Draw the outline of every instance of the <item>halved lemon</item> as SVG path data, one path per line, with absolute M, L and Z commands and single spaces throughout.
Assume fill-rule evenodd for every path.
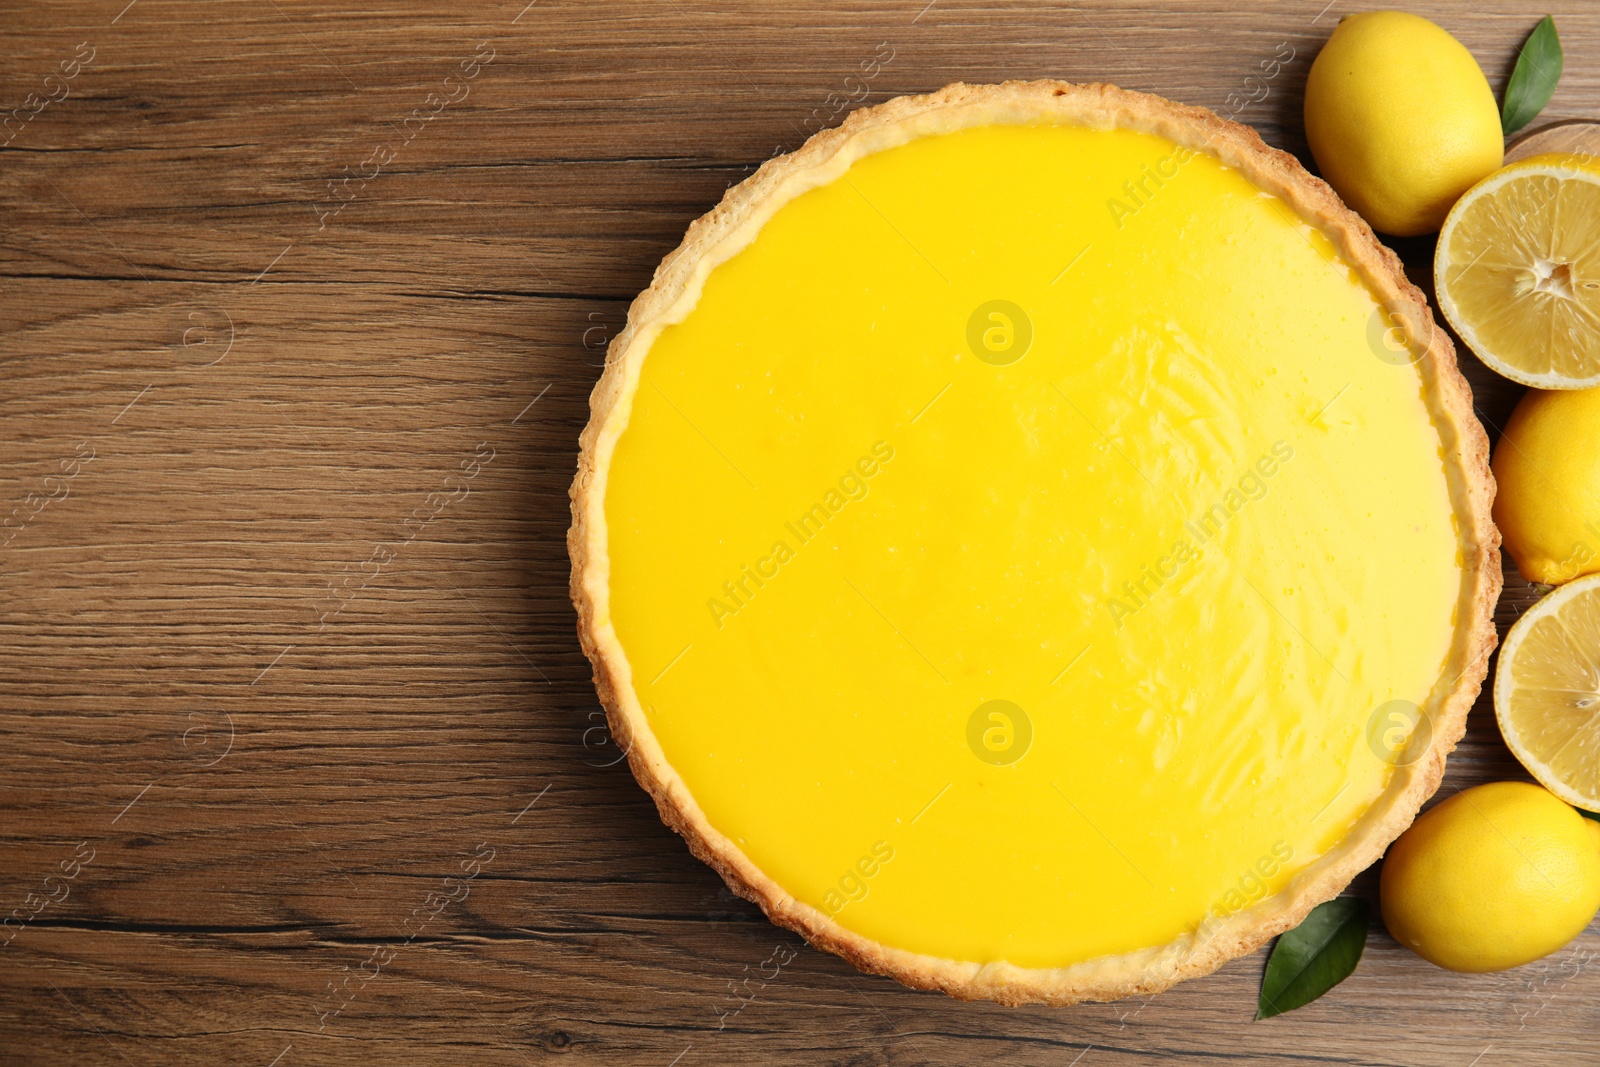
M 1517 757 L 1541 784 L 1567 802 L 1590 811 L 1600 811 L 1600 573 L 1564 585 L 1527 610 L 1508 632 L 1500 653 L 1494 695 L 1497 717 L 1506 742 Z
M 1449 212 L 1439 237 L 1434 264 L 1438 304 L 1450 324 L 1483 362 L 1508 378 L 1539 389 L 1574 389 L 1600 385 L 1600 157 L 1554 153 L 1534 156 L 1497 171 L 1467 191 Z

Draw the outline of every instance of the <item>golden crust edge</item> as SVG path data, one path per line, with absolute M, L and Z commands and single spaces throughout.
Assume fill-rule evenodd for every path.
M 1142 130 L 1211 154 L 1291 205 L 1300 217 L 1322 232 L 1392 310 L 1410 311 L 1407 322 L 1436 322 L 1422 292 L 1409 282 L 1398 259 L 1325 183 L 1306 172 L 1294 157 L 1266 146 L 1254 130 L 1206 110 L 1107 85 L 1038 81 L 974 86 L 956 83 L 926 96 L 904 96 L 852 114 L 842 126 L 816 134 L 794 153 L 768 161 L 689 228 L 682 243 L 659 264 L 650 286 L 631 304 L 626 328 L 611 344 L 605 370 L 591 397 L 591 418 L 581 437 L 578 468 L 571 491 L 573 522 L 568 538 L 580 644 L 593 665 L 597 693 L 636 779 L 655 801 L 660 817 L 740 895 L 758 904 L 770 919 L 867 972 L 890 976 L 913 988 L 937 989 L 957 998 L 1061 1005 L 1163 991 L 1179 981 L 1207 974 L 1298 924 L 1315 905 L 1335 896 L 1406 828 L 1441 782 L 1447 755 L 1461 739 L 1496 641 L 1492 618 L 1501 583 L 1499 536 L 1490 516 L 1494 492 L 1487 436 L 1473 412 L 1470 388 L 1457 366 L 1453 344 L 1436 323 L 1418 365 L 1444 450 L 1463 554 L 1463 578 L 1451 655 L 1436 691 L 1432 745 L 1418 762 L 1396 770 L 1389 787 L 1341 844 L 1312 864 L 1284 892 L 1222 920 L 1201 939 L 1189 934 L 1165 946 L 1049 969 L 960 962 L 891 948 L 852 932 L 784 891 L 711 825 L 657 745 L 631 687 L 631 669 L 609 623 L 605 540 L 602 435 L 615 422 L 629 372 L 636 373 L 650 345 L 637 343 L 641 329 L 658 326 L 697 281 L 694 271 L 718 245 L 752 239 L 766 218 L 752 211 L 793 176 L 811 174 L 877 133 L 952 120 L 949 130 L 982 123 L 960 120 L 974 111 Z

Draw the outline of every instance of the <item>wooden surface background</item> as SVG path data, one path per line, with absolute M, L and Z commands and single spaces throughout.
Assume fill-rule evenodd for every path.
M 1600 1063 L 1600 935 L 1593 931 L 1544 964 L 1480 978 L 1438 972 L 1375 930 L 1358 973 L 1317 1005 L 1252 1024 L 1261 954 L 1149 1001 L 1016 1011 L 912 992 L 805 947 L 727 891 L 660 822 L 605 735 L 566 595 L 567 488 L 604 344 L 685 226 L 763 159 L 855 105 L 857 64 L 890 48 L 866 101 L 967 81 L 1043 76 L 1109 81 L 1229 112 L 1305 158 L 1298 118 L 1306 68 L 1348 3 L 699 2 L 316 5 L 293 0 L 7 3 L 0 91 L 12 117 L 0 136 L 0 511 L 14 516 L 0 533 L 0 915 L 0 1062 L 11 1064 L 605 1063 L 1146 1064 L 1156 1060 L 1471 1065 Z M 1547 8 L 1477 0 L 1416 4 L 1470 45 L 1499 91 L 1520 40 Z M 1592 3 L 1559 0 L 1568 72 L 1544 121 L 1600 114 L 1600 20 Z M 1517 775 L 1483 699 L 1444 788 Z M 1464 356 L 1486 422 L 1500 426 L 1520 393 Z M 1427 279 L 1431 241 L 1399 243 L 1419 282 Z M 1286 44 L 1296 56 L 1268 83 L 1245 81 Z M 1501 623 L 1532 600 L 1512 573 Z

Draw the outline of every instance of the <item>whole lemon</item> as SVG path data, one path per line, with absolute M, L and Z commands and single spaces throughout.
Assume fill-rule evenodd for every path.
M 1377 230 L 1400 237 L 1437 232 L 1451 206 L 1467 189 L 1503 164 L 1503 136 L 1494 94 L 1472 54 L 1446 31 L 1427 19 L 1403 12 L 1384 11 L 1352 15 L 1341 21 L 1314 62 L 1305 88 L 1304 117 L 1308 143 L 1323 176 L 1345 201 Z
M 1517 406 L 1500 439 L 1491 465 L 1499 487 L 1492 514 L 1502 533 L 1504 545 L 1523 577 L 1534 582 L 1555 585 L 1600 570 L 1600 389 L 1528 392 Z
M 1472 972 L 1498 971 L 1528 963 L 1559 949 L 1582 931 L 1600 907 L 1600 824 L 1590 821 L 1542 787 L 1522 782 L 1498 782 L 1459 792 L 1420 817 L 1390 848 L 1382 868 L 1380 886 L 1382 915 L 1391 935 L 1425 959 L 1449 970 Z

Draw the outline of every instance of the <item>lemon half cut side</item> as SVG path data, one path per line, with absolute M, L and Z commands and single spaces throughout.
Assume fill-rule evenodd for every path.
M 1500 652 L 1494 695 L 1497 717 L 1507 745 L 1535 778 L 1555 795 L 1579 808 L 1600 812 L 1600 573 L 1564 585 L 1526 611 L 1510 629 Z
M 1440 235 L 1434 262 L 1439 308 L 1464 341 L 1488 367 L 1513 380 L 1540 389 L 1577 389 L 1600 385 L 1600 157 L 1555 153 L 1534 156 L 1496 172 L 1467 191 L 1450 211 Z

